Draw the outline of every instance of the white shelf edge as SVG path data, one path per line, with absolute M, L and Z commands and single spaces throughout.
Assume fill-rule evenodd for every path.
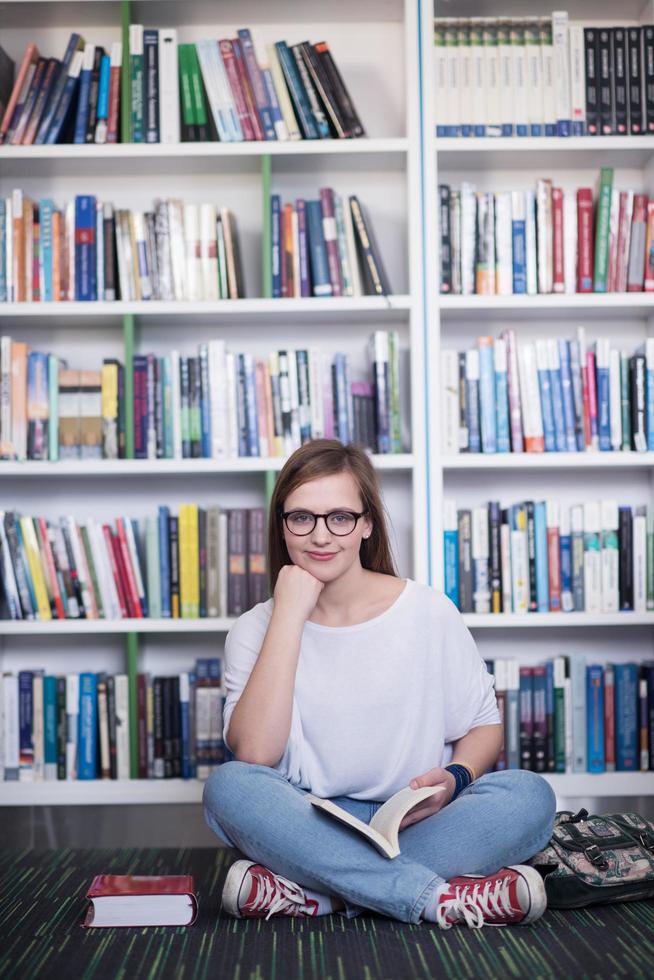
M 137 633 L 142 634 L 165 633 L 226 633 L 236 621 L 234 617 L 209 617 L 193 619 L 150 618 L 110 620 L 106 619 L 26 620 L 0 620 L 0 636 L 43 636 L 85 634 L 116 634 Z
M 443 311 L 517 310 L 553 310 L 609 308 L 624 309 L 630 308 L 639 309 L 654 308 L 654 292 L 641 292 L 627 293 L 586 293 L 550 294 L 478 295 L 457 295 L 439 294 L 436 305 Z
M 654 152 L 654 136 L 628 136 L 536 137 L 442 137 L 433 136 L 434 148 L 438 154 L 462 153 L 484 153 L 490 150 L 509 153 L 532 152 L 536 150 L 541 152 L 564 153 L 568 152 L 608 150 L 643 150 Z
M 654 626 L 654 612 L 638 613 L 633 612 L 613 613 L 601 613 L 571 612 L 569 613 L 532 613 L 520 614 L 512 613 L 490 614 L 479 614 L 469 613 L 463 614 L 464 623 L 471 629 L 502 628 L 521 628 L 615 627 Z
M 280 470 L 288 457 L 242 457 L 237 459 L 129 460 L 69 460 L 56 462 L 38 461 L 10 462 L 0 460 L 0 475 L 24 478 L 63 477 L 87 478 L 92 477 L 125 476 L 137 477 L 171 475 L 191 476 L 201 474 L 242 473 L 263 473 L 270 470 Z M 391 454 L 369 454 L 375 469 L 382 471 L 411 471 L 414 466 L 414 456 L 410 453 Z
M 654 466 L 654 452 L 639 453 L 627 452 L 549 453 L 510 453 L 488 454 L 479 453 L 448 456 L 441 456 L 443 471 L 469 470 L 556 469 L 575 469 L 648 468 Z
M 122 143 L 99 145 L 56 144 L 48 145 L 0 146 L 0 163 L 16 160 L 119 160 L 208 158 L 212 159 L 227 158 L 260 157 L 267 155 L 291 157 L 338 156 L 366 156 L 384 154 L 407 154 L 409 140 L 405 137 L 284 141 L 255 141 L 236 143 L 207 142 L 168 144 L 144 144 Z
M 104 780 L 84 781 L 0 782 L 0 806 L 67 805 L 99 805 L 200 803 L 204 781 L 196 780 L 169 779 L 165 780 Z M 560 798 L 586 797 L 641 796 L 651 795 L 653 773 L 647 772 L 542 774 Z
M 411 310 L 411 297 L 405 293 L 386 297 L 377 296 L 289 299 L 266 299 L 262 298 L 212 301 L 151 301 L 143 302 L 129 301 L 25 302 L 0 304 L 0 316 L 31 317 L 91 317 L 95 315 L 114 316 L 119 317 L 126 314 L 145 316 L 156 316 L 223 315 L 227 317 L 279 315 L 297 317 L 305 317 L 314 314 L 348 314 L 371 313 L 381 314 Z

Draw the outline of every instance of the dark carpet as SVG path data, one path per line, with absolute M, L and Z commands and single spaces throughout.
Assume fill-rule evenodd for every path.
M 651 978 L 654 974 L 654 902 L 630 903 L 564 912 L 550 911 L 532 927 L 467 929 L 458 925 L 446 932 L 425 923 L 410 925 L 372 913 L 349 919 L 335 914 L 313 920 L 279 917 L 268 920 L 237 920 L 220 913 L 220 897 L 226 872 L 239 853 L 226 849 L 114 849 L 35 851 L 0 850 L 0 976 L 4 978 L 70 977 L 78 979 L 179 978 L 234 980 L 408 980 L 415 978 L 576 978 Z M 190 873 L 194 876 L 200 911 L 194 926 L 186 928 L 81 929 L 86 906 L 85 893 L 95 873 L 170 874 Z

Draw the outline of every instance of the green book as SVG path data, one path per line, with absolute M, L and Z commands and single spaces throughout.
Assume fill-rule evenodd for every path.
M 187 56 L 191 82 L 191 96 L 193 104 L 194 121 L 196 126 L 196 140 L 201 141 L 209 141 L 209 130 L 207 108 L 199 62 L 196 48 L 194 44 L 189 44 Z
M 144 142 L 144 62 L 143 39 L 143 26 L 131 24 L 129 35 L 129 55 L 131 98 L 131 142 L 140 143 Z
M 195 126 L 194 105 L 191 87 L 191 75 L 189 61 L 189 49 L 191 45 L 181 43 L 178 47 L 178 56 L 181 102 L 182 126 L 183 140 L 188 141 L 195 141 Z
M 600 173 L 600 184 L 597 208 L 594 269 L 594 292 L 607 292 L 610 215 L 613 179 L 613 167 L 602 167 Z

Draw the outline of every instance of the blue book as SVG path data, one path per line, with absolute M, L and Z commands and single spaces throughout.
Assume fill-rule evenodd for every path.
M 199 348 L 200 372 L 200 384 L 201 394 L 200 409 L 201 431 L 201 456 L 204 458 L 211 458 L 211 434 L 210 401 L 209 367 L 208 362 L 208 348 L 207 344 L 201 344 Z
M 301 444 L 311 439 L 311 412 L 309 388 L 309 375 L 308 352 L 306 349 L 300 349 L 296 351 L 296 365 L 298 384 L 299 419 Z
M 87 44 L 84 51 L 83 62 L 79 78 L 79 89 L 73 140 L 74 144 L 86 144 L 86 131 L 89 114 L 89 102 L 95 47 Z
M 46 675 L 43 680 L 44 720 L 44 755 L 45 775 L 46 779 L 57 778 L 57 685 L 56 676 Z
M 570 530 L 569 509 L 565 505 L 561 508 L 560 527 L 560 567 L 561 589 L 561 610 L 568 613 L 574 609 L 573 594 L 572 565 L 572 540 Z
M 510 452 L 510 423 L 508 393 L 508 380 L 506 346 L 506 341 L 500 340 L 495 342 L 494 351 L 496 423 L 497 449 L 498 453 Z
M 111 60 L 110 55 L 102 55 L 100 67 L 97 109 L 97 120 L 107 120 L 109 112 L 109 98 L 110 66 Z M 144 34 L 144 44 L 145 42 L 145 35 L 151 32 L 145 31 Z M 158 124 L 157 126 L 157 142 L 158 140 Z
M 536 361 L 544 439 L 544 447 L 546 452 L 557 452 L 553 410 L 550 372 L 548 365 L 547 344 L 546 340 L 537 340 L 536 345 Z
M 174 458 L 173 430 L 172 382 L 172 364 L 169 356 L 164 356 L 161 360 L 162 394 L 163 414 L 163 436 L 164 458 L 169 459 Z
M 458 528 L 456 507 L 453 501 L 447 499 L 444 503 L 444 515 L 443 519 L 444 533 L 444 592 L 457 608 L 459 607 L 459 579 Z
M 236 357 L 237 416 L 238 440 L 238 455 L 244 457 L 248 456 L 248 440 L 247 417 L 246 390 L 245 367 L 242 353 Z
M 169 517 L 169 507 L 161 505 L 158 510 L 159 553 L 160 569 L 161 597 L 160 601 L 162 618 L 171 618 L 170 562 Z
M 569 340 L 559 339 L 558 344 L 561 369 L 562 392 L 566 440 L 566 449 L 570 452 L 577 452 L 576 424 L 570 363 Z
M 148 429 L 147 386 L 147 355 L 135 355 L 133 359 L 134 422 L 134 459 L 147 459 Z
M 307 94 L 303 84 L 292 52 L 284 41 L 274 43 L 277 51 L 279 60 L 293 106 L 304 138 L 309 139 L 316 139 L 320 138 L 315 122 Z
M 536 572 L 536 599 L 538 612 L 549 612 L 549 590 L 548 557 L 547 526 L 546 503 L 542 501 L 535 503 L 534 513 L 535 556 Z
M 287 127 L 284 121 L 273 80 L 271 72 L 269 68 L 262 68 L 261 70 L 267 97 L 270 108 L 274 130 L 277 139 L 288 139 Z
M 638 353 L 644 354 L 646 359 L 645 374 L 645 407 L 647 447 L 650 451 L 654 450 L 654 339 L 650 338 L 639 348 Z
M 96 198 L 92 195 L 75 195 L 75 301 L 95 301 L 97 297 L 96 274 Z
M 323 230 L 322 208 L 320 200 L 311 200 L 306 202 L 306 211 L 311 273 L 313 295 L 317 297 L 332 296 L 332 291 L 326 245 Z
M 346 355 L 337 351 L 334 355 L 332 370 L 335 390 L 334 405 L 336 409 L 335 416 L 337 438 L 344 443 L 349 442 L 348 395 L 346 380 Z
M 190 778 L 197 778 L 197 760 L 195 743 L 195 739 L 189 741 L 189 766 Z M 189 693 L 190 699 L 195 699 L 195 695 L 197 680 L 197 675 L 194 669 L 188 672 Z M 223 717 L 222 705 L 221 707 L 220 717 Z M 192 722 L 189 717 L 189 724 Z
M 610 354 L 610 341 L 604 338 L 597 341 L 595 347 L 596 386 L 598 438 L 600 451 L 611 451 L 610 412 L 610 383 L 609 376 Z
M 40 276 L 40 284 L 41 300 L 46 301 L 52 301 L 53 297 L 52 280 L 53 258 L 52 218 L 55 207 L 54 202 L 49 199 L 40 199 L 39 204 L 40 244 L 39 256 Z
M 298 230 L 299 261 L 300 281 L 300 297 L 311 297 L 311 279 L 309 265 L 309 253 L 307 227 L 306 206 L 305 200 L 297 198 L 295 208 L 297 216 Z
M 527 290 L 526 236 L 526 220 L 524 196 L 521 192 L 512 192 L 512 254 L 513 294 L 526 294 Z
M 208 670 L 209 682 L 214 691 L 214 695 L 218 700 L 220 697 L 221 673 L 220 660 L 218 657 L 208 658 Z M 218 764 L 220 760 L 222 752 L 222 727 L 217 731 L 213 730 L 209 745 L 209 762 L 212 767 Z
M 73 59 L 66 76 L 63 91 L 44 141 L 47 145 L 57 143 L 61 134 L 72 107 L 80 81 L 81 59 Z
M 587 704 L 587 764 L 589 772 L 606 772 L 605 757 L 604 714 L 604 673 L 601 665 L 589 665 L 586 670 L 587 686 L 586 698 Z
M 97 674 L 88 672 L 79 674 L 79 711 L 78 734 L 78 778 L 86 780 L 97 778 L 97 731 L 98 727 L 97 704 Z
M 272 273 L 272 298 L 282 298 L 281 254 L 281 199 L 279 194 L 273 194 L 271 197 L 271 251 Z
M 556 451 L 565 452 L 567 445 L 565 426 L 562 379 L 558 346 L 556 340 L 549 340 L 548 345 L 548 357 L 550 368 L 550 381 Z
M 615 763 L 616 771 L 636 771 L 640 770 L 639 745 L 638 692 L 639 682 L 639 666 L 634 663 L 613 664 L 614 676 L 615 716 Z
M 495 428 L 496 420 L 495 385 L 494 356 L 492 338 L 480 338 L 478 342 L 479 362 L 479 387 L 481 438 L 482 452 L 487 453 L 495 453 L 497 449 L 496 432 Z
M 32 780 L 34 772 L 33 720 L 34 703 L 33 698 L 33 671 L 19 671 L 18 676 L 19 716 L 19 780 Z
M 59 72 L 38 127 L 34 142 L 35 146 L 45 144 L 48 132 L 54 119 L 67 83 L 68 71 L 72 58 L 79 47 L 81 38 L 79 34 L 73 32 L 70 37 L 64 54 Z
M 582 383 L 582 376 L 580 360 L 580 345 L 578 340 L 570 340 L 570 364 L 572 379 L 575 414 L 577 447 L 577 451 L 581 452 L 585 452 L 584 421 L 583 390 Z
M 466 352 L 465 362 L 466 370 L 465 382 L 466 400 L 466 423 L 468 431 L 468 451 L 472 453 L 481 452 L 481 442 L 479 396 L 479 377 L 480 373 L 478 352 L 475 348 Z
M 191 769 L 190 750 L 190 707 L 189 700 L 190 696 L 189 673 L 183 673 L 179 675 L 179 697 L 180 743 L 181 773 L 182 779 L 190 779 L 192 775 Z
M 245 385 L 245 389 L 248 456 L 260 456 L 257 408 L 256 401 L 256 389 L 255 360 L 254 355 L 247 353 L 238 356 L 243 358 Z

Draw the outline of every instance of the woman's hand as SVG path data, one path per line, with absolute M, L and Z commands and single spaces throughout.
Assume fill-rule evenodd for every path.
M 325 584 L 316 578 L 309 572 L 297 565 L 290 564 L 281 566 L 277 579 L 274 592 L 274 608 L 286 616 L 300 616 L 303 622 L 307 620 L 313 611 Z
M 399 827 L 399 831 L 436 813 L 450 802 L 456 787 L 456 780 L 452 773 L 443 768 L 437 767 L 420 776 L 413 778 L 410 783 L 411 788 L 416 789 L 428 786 L 443 786 L 445 791 L 437 794 L 422 801 L 404 816 Z

